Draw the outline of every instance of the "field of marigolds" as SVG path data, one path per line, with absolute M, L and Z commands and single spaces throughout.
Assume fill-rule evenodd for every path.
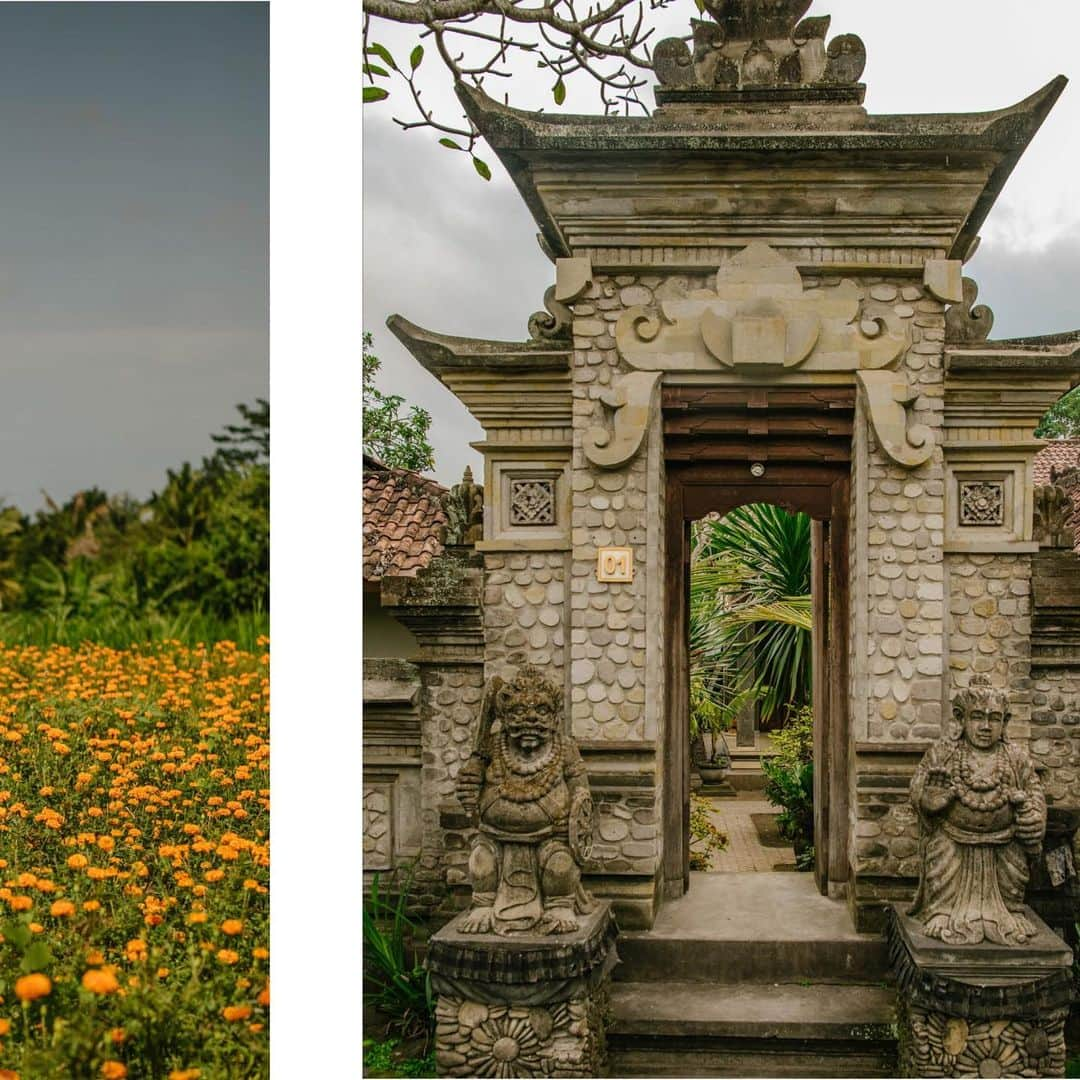
M 174 642 L 129 648 L 0 646 L 0 1080 L 65 1080 L 69 1078 L 213 1080 L 268 1076 L 269 968 L 269 835 L 268 655 L 243 652 L 231 643 L 186 647 Z

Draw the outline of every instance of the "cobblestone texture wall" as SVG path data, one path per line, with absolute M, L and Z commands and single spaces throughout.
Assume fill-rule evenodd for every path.
M 1031 620 L 1031 558 L 1029 554 L 949 554 L 948 560 L 950 627 L 949 634 L 949 665 L 951 673 L 951 689 L 967 685 L 974 673 L 985 673 L 996 687 L 1009 688 L 1012 712 L 1008 736 L 1015 741 L 1028 740 L 1031 714 L 1030 662 Z
M 484 628 L 486 677 L 511 675 L 522 663 L 532 663 L 544 669 L 552 669 L 552 676 L 557 683 L 562 681 L 565 651 L 566 554 L 561 552 L 490 554 L 485 555 Z
M 1037 765 L 1046 769 L 1041 775 L 1049 803 L 1069 808 L 1080 808 L 1080 669 L 1069 670 L 1033 668 L 1031 680 L 1032 691 L 1030 752 Z
M 888 460 L 869 429 L 866 468 L 867 518 L 867 681 L 866 730 L 855 737 L 894 743 L 935 738 L 941 729 L 944 617 L 943 551 L 944 529 L 944 473 L 941 440 L 943 413 L 943 372 L 944 317 L 942 304 L 925 297 L 915 285 L 904 285 L 896 296 L 915 311 L 911 321 L 912 344 L 904 360 L 912 388 L 918 391 L 908 424 L 924 424 L 934 432 L 938 445 L 928 463 L 909 471 Z M 867 280 L 872 296 L 883 298 L 899 287 Z M 862 658 L 852 655 L 853 667 Z

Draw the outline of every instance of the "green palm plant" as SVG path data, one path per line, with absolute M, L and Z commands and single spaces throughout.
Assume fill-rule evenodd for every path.
M 690 587 L 690 641 L 691 679 L 699 681 L 732 719 L 750 698 L 757 698 L 765 722 L 809 701 L 811 682 L 810 520 L 806 514 L 791 514 L 767 503 L 739 507 L 720 518 L 709 518 L 695 524 Z

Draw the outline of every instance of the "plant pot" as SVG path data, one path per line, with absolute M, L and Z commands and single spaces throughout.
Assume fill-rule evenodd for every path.
M 707 785 L 717 785 L 723 783 L 726 777 L 728 771 L 726 767 L 718 767 L 698 765 L 697 771 L 703 783 Z

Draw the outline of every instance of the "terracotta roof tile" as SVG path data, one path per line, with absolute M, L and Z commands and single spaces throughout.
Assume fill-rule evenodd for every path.
M 1061 439 L 1052 441 L 1038 451 L 1034 459 L 1034 482 L 1037 487 L 1051 483 L 1051 470 L 1059 473 L 1080 465 L 1080 439 Z
M 413 575 L 427 566 L 431 559 L 443 550 L 438 537 L 440 527 L 447 521 L 440 499 L 448 490 L 431 479 L 416 473 L 390 467 L 365 454 L 363 477 L 363 574 L 366 581 L 377 581 L 387 574 Z

